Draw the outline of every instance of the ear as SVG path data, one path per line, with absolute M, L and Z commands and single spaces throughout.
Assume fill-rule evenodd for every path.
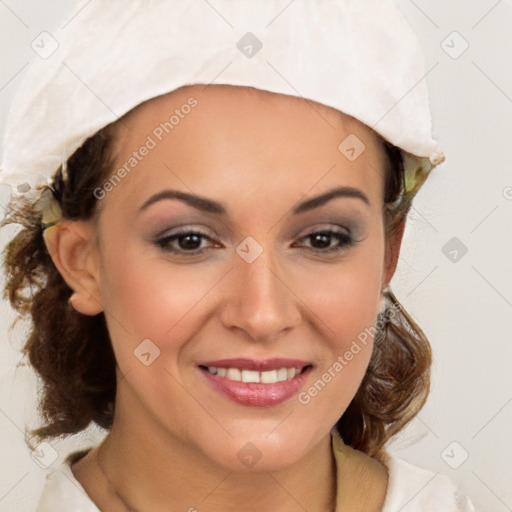
M 70 299 L 71 305 L 79 312 L 86 315 L 96 315 L 104 310 L 100 302 L 99 273 L 99 261 L 95 233 L 90 224 L 83 221 L 74 221 L 62 220 L 55 225 L 45 230 L 44 235 L 46 246 L 54 263 L 64 280 L 74 292 Z
M 395 272 L 398 262 L 399 255 L 406 224 L 406 219 L 404 218 L 396 228 L 392 232 L 387 239 L 386 244 L 386 250 L 382 285 L 382 289 L 385 289 L 389 284 Z

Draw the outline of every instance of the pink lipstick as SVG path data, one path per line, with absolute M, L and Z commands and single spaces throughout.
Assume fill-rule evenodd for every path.
M 284 358 L 274 358 L 262 360 L 258 360 L 243 358 L 236 358 L 203 362 L 198 366 L 211 386 L 235 402 L 245 405 L 265 407 L 279 404 L 297 394 L 303 385 L 312 368 L 312 364 L 303 360 Z

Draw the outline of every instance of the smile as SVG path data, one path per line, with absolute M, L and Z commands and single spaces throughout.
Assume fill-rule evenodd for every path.
M 246 359 L 232 359 L 207 362 L 197 365 L 208 382 L 214 389 L 235 402 L 244 405 L 266 407 L 279 404 L 290 398 L 299 392 L 312 369 L 313 365 L 307 362 L 289 359 L 278 358 L 261 361 Z
M 206 368 L 210 373 L 234 381 L 240 381 L 246 383 L 260 383 L 271 384 L 284 381 L 291 379 L 302 372 L 302 369 L 294 368 L 280 368 L 277 370 L 272 370 L 260 372 L 253 370 L 241 370 L 237 368 L 219 368 L 211 366 Z

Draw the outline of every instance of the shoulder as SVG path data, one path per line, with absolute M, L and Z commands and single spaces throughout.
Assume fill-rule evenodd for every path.
M 68 512 L 72 509 L 75 512 L 101 512 L 90 499 L 84 489 L 75 477 L 71 469 L 71 464 L 85 455 L 89 450 L 71 453 L 62 464 L 48 473 L 36 510 L 36 512 Z
M 386 498 L 382 512 L 395 512 L 399 510 L 403 512 L 475 512 L 475 509 L 469 498 L 462 494 L 448 477 L 413 465 L 401 459 L 386 453 L 379 458 L 384 463 L 388 470 L 388 488 Z

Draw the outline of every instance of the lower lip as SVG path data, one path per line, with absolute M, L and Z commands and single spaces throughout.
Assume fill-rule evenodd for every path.
M 199 369 L 205 376 L 208 382 L 218 391 L 237 403 L 249 406 L 266 407 L 277 405 L 296 395 L 304 384 L 312 368 L 308 367 L 300 374 L 291 379 L 270 384 L 254 383 L 246 383 L 239 381 L 235 381 L 213 374 L 206 370 Z

